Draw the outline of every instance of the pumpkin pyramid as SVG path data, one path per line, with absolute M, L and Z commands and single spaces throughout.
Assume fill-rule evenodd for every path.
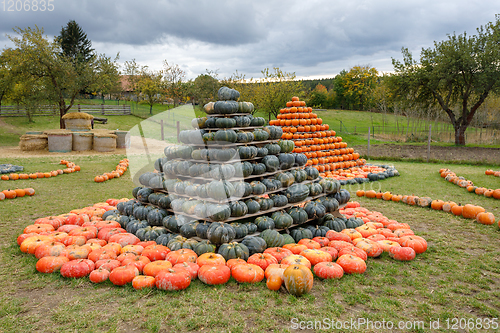
M 281 109 L 276 120 L 270 120 L 270 125 L 280 126 L 283 130 L 282 138 L 294 141 L 295 147 L 293 152 L 304 154 L 308 159 L 306 165 L 314 167 L 319 171 L 321 176 L 338 178 L 339 175 L 348 169 L 359 167 L 365 164 L 365 160 L 360 158 L 359 154 L 355 152 L 353 148 L 348 148 L 347 143 L 343 141 L 342 137 L 336 136 L 336 132 L 330 129 L 328 124 L 323 123 L 323 120 L 314 113 L 311 107 L 307 107 L 305 101 L 300 101 L 298 97 L 292 97 L 292 101 L 287 102 L 285 108 Z
M 223 87 L 218 92 L 219 101 L 205 104 L 206 117 L 196 118 L 191 122 L 194 129 L 179 132 L 179 140 L 183 144 L 165 147 L 165 156 L 155 161 L 155 171 L 142 174 L 139 178 L 141 185 L 132 191 L 136 199 L 117 207 L 121 214 L 126 215 L 126 229 L 137 232 L 143 240 L 153 240 L 174 250 L 182 248 L 191 248 L 198 254 L 217 251 L 227 259 L 239 257 L 245 259 L 253 253 L 262 252 L 268 247 L 277 247 L 303 239 L 324 236 L 328 230 L 326 224 L 339 217 L 338 209 L 350 199 L 349 191 L 340 188 L 340 181 L 333 179 L 322 179 L 317 168 L 307 165 L 308 161 L 304 154 L 292 151 L 297 148 L 292 140 L 282 139 L 283 131 L 280 126 L 268 125 L 263 117 L 252 117 L 253 104 L 248 102 L 238 102 L 239 94 L 236 90 Z M 149 228 L 146 234 L 143 228 Z

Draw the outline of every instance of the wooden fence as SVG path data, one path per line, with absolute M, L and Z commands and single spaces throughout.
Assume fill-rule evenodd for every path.
M 132 114 L 130 105 L 83 105 L 77 104 L 72 106 L 68 112 L 83 112 L 91 114 L 97 114 L 109 116 L 110 115 L 128 115 Z M 26 111 L 23 107 L 13 106 L 0 106 L 0 116 L 12 117 L 13 116 L 27 116 Z M 33 112 L 33 116 L 51 116 L 59 114 L 59 108 L 54 105 L 44 105 L 46 106 L 41 106 Z

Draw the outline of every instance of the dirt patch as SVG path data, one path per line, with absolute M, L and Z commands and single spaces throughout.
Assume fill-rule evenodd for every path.
M 430 160 L 449 161 L 457 161 L 475 163 L 482 162 L 488 164 L 500 164 L 500 148 L 466 147 L 451 147 L 431 146 L 430 155 Z M 406 145 L 380 144 L 380 145 L 370 145 L 370 158 L 387 158 L 410 159 L 427 159 L 427 146 L 419 145 Z M 354 150 L 363 156 L 367 156 L 367 145 L 361 146 L 353 146 Z

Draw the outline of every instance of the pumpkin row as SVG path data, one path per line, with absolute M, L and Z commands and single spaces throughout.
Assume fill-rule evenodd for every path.
M 335 179 L 339 180 L 341 185 L 353 185 L 371 181 L 377 181 L 396 176 L 400 175 L 397 169 L 392 166 L 386 165 L 375 165 L 367 164 L 361 167 L 352 167 L 348 169 L 341 169 L 333 171 L 333 170 L 323 173 L 322 177 L 326 177 Z
M 184 144 L 201 145 L 209 143 L 215 143 L 219 145 L 224 145 L 238 143 L 248 143 L 254 141 L 260 142 L 270 140 L 276 140 L 281 138 L 283 133 L 282 129 L 280 127 L 272 126 L 267 126 L 262 128 L 258 128 L 252 131 L 240 131 L 229 128 L 230 129 L 221 129 L 213 131 L 203 129 L 185 130 L 179 132 L 179 141 Z
M 368 198 L 373 198 L 382 199 L 386 201 L 398 202 L 402 202 L 408 205 L 429 208 L 436 210 L 441 210 L 453 214 L 457 216 L 461 216 L 467 219 L 472 219 L 482 224 L 489 225 L 495 224 L 495 217 L 491 212 L 486 212 L 484 208 L 480 206 L 471 204 L 467 204 L 463 206 L 452 201 L 445 201 L 438 199 L 433 199 L 429 197 L 420 197 L 413 195 L 405 195 L 393 194 L 390 192 L 376 192 L 373 190 L 365 191 L 359 189 L 356 193 L 357 196 L 364 196 Z M 500 228 L 500 219 L 497 224 Z
M 463 177 L 458 177 L 455 173 L 448 169 L 440 169 L 439 172 L 442 178 L 460 187 L 467 189 L 468 192 L 474 193 L 478 195 L 484 195 L 482 196 L 498 199 L 500 199 L 500 189 L 487 189 L 489 188 L 475 186 L 472 181 L 468 180 Z
M 218 114 L 224 115 L 228 115 L 240 113 L 251 114 L 254 110 L 254 105 L 250 102 L 238 102 L 234 100 L 225 100 L 223 101 L 209 102 L 203 106 L 203 110 L 209 115 Z
M 251 115 L 240 115 L 242 116 L 224 117 L 219 118 L 211 117 L 206 117 L 194 118 L 191 123 L 192 127 L 196 129 L 228 128 L 235 128 L 258 127 L 262 127 L 267 124 L 266 120 L 262 117 L 254 117 Z
M 113 171 L 99 175 L 95 176 L 94 178 L 94 182 L 103 182 L 112 179 L 122 177 L 123 173 L 127 171 L 129 164 L 129 160 L 127 159 L 121 159 L 118 164 Z
M 267 174 L 269 176 L 279 171 L 286 171 L 298 167 L 303 167 L 307 161 L 303 158 L 296 158 L 291 154 L 279 154 L 279 156 L 272 155 L 268 155 L 257 161 L 252 163 L 247 161 L 218 164 L 199 163 L 188 161 L 169 161 L 159 168 L 158 172 L 148 172 L 141 175 L 139 181 L 141 184 L 155 188 L 162 188 L 161 184 L 165 181 L 165 178 L 182 177 L 190 177 L 198 179 L 212 179 L 219 180 L 223 179 L 228 180 L 235 178 L 240 179 Z M 156 187 L 152 185 L 161 185 Z
M 24 168 L 23 166 L 15 165 L 9 163 L 7 164 L 0 164 L 0 174 L 7 174 L 14 173 L 18 173 L 24 170 Z
M 35 190 L 32 188 L 26 188 L 24 189 L 9 189 L 1 191 L 0 192 L 0 201 L 1 201 L 5 199 L 12 199 L 27 196 L 32 196 L 35 194 Z
M 500 171 L 495 171 L 491 169 L 489 169 L 485 171 L 485 175 L 490 175 L 498 177 L 500 177 Z
M 10 173 L 9 175 L 5 174 L 1 175 L 0 178 L 2 180 L 22 180 L 31 179 L 46 178 L 55 177 L 59 175 L 73 173 L 81 170 L 80 166 L 76 165 L 72 162 L 64 160 L 61 160 L 59 164 L 66 165 L 66 168 L 64 169 L 53 170 L 48 172 L 44 172 L 24 173 Z
M 252 189 L 255 192 L 265 191 L 263 192 L 254 194 L 263 194 L 267 191 L 274 191 L 279 189 L 288 187 L 295 183 L 301 183 L 307 180 L 316 180 L 319 176 L 319 171 L 311 166 L 304 169 L 298 168 L 291 171 L 281 172 L 274 172 L 274 178 L 267 178 L 260 181 L 246 182 L 241 180 L 237 180 L 232 182 L 228 181 L 234 173 L 230 167 L 232 165 L 223 165 L 214 172 L 210 172 L 210 178 L 202 178 L 190 176 L 184 181 L 178 178 L 169 178 L 159 173 L 145 173 L 139 177 L 139 182 L 146 187 L 153 189 L 162 189 L 172 193 L 194 195 L 203 198 L 211 198 L 215 200 L 221 200 L 228 197 L 221 198 L 211 197 L 209 188 L 217 188 L 220 186 L 225 188 L 227 193 L 236 194 L 236 196 L 241 197 Z M 340 188 L 339 181 L 326 179 L 321 181 L 325 188 L 325 192 L 329 192 L 338 191 Z M 201 179 L 201 183 L 196 181 Z
M 164 164 L 170 161 L 177 160 L 188 160 L 203 161 L 226 162 L 232 160 L 245 159 L 243 160 L 252 159 L 259 157 L 264 157 L 268 155 L 278 155 L 282 153 L 289 153 L 294 149 L 293 142 L 286 140 L 282 140 L 277 143 L 267 143 L 264 147 L 246 146 L 241 146 L 236 149 L 234 148 L 227 148 L 219 149 L 211 148 L 193 149 L 192 147 L 180 148 L 167 147 L 166 157 L 157 159 L 155 162 L 155 169 L 162 172 Z M 295 154 L 293 156 L 299 164 L 303 160 Z

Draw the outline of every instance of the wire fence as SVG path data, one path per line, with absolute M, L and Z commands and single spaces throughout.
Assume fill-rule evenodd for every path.
M 429 123 L 423 123 L 418 126 L 411 126 L 407 125 L 395 126 L 376 125 L 370 126 L 347 126 L 341 121 L 337 124 L 331 124 L 330 128 L 334 129 L 338 134 L 344 133 L 353 135 L 366 134 L 370 133 L 371 138 L 384 141 L 409 142 L 427 142 L 429 137 Z M 465 140 L 467 144 L 496 145 L 500 144 L 500 130 L 492 127 L 468 127 L 465 133 Z M 431 142 L 455 143 L 455 130 L 450 124 L 442 123 L 431 123 Z

